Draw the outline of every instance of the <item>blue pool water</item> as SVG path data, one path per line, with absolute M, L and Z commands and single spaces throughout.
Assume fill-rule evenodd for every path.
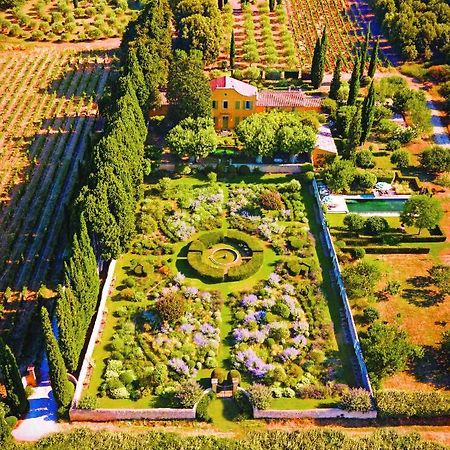
M 407 200 L 405 199 L 345 199 L 349 212 L 354 213 L 401 213 Z

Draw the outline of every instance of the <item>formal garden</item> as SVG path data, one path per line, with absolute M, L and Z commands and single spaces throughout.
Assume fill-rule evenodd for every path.
M 108 301 L 106 322 L 95 351 L 90 382 L 79 404 L 81 408 L 112 408 L 191 407 L 201 398 L 203 389 L 211 387 L 211 378 L 216 378 L 220 386 L 230 384 L 235 377 L 259 408 L 301 409 L 335 405 L 354 381 L 346 352 L 339 349 L 327 303 L 321 291 L 322 276 L 305 208 L 301 183 L 297 178 L 272 175 L 249 175 L 246 182 L 238 175 L 219 183 L 214 172 L 207 176 L 160 177 L 144 186 L 145 195 L 139 204 L 138 233 L 127 253 L 118 259 L 115 277 L 115 286 Z M 213 412 L 223 406 L 210 395 L 203 399 L 199 410 Z M 248 401 L 237 395 L 234 406 L 236 413 L 248 411 Z

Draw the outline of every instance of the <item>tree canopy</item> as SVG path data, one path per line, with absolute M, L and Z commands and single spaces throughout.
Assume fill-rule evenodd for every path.
M 418 349 L 410 343 L 407 333 L 396 326 L 385 324 L 380 322 L 376 322 L 370 326 L 365 336 L 361 338 L 361 343 L 368 371 L 372 381 L 377 384 L 386 377 L 405 369 L 411 357 L 419 354 Z
M 422 166 L 427 170 L 431 172 L 443 172 L 450 171 L 450 149 L 446 148 L 436 145 L 424 150 L 420 155 L 420 161 Z
M 192 50 L 189 54 L 181 50 L 176 50 L 170 67 L 168 84 L 167 89 L 167 96 L 170 106 L 169 113 L 173 120 L 178 122 L 188 117 L 198 118 L 199 117 L 209 118 L 211 115 L 211 91 L 208 79 L 204 72 L 204 65 L 201 52 Z
M 431 229 L 438 225 L 444 214 L 443 209 L 439 201 L 435 198 L 424 195 L 417 195 L 409 198 L 405 205 L 400 217 L 401 217 L 402 222 L 409 226 L 414 226 L 418 228 L 420 233 L 423 228 Z
M 180 156 L 188 155 L 195 157 L 205 157 L 216 149 L 218 144 L 218 138 L 214 128 L 213 120 L 210 117 L 206 118 L 201 117 L 197 118 L 188 117 L 184 119 L 169 132 L 166 138 L 166 142 L 172 151 Z
M 316 132 L 318 125 L 316 117 L 310 114 L 301 114 L 294 112 L 289 112 L 271 111 L 252 115 L 248 117 L 240 123 L 236 129 L 236 133 L 243 146 L 246 153 L 256 156 L 272 155 L 276 151 L 286 152 L 291 155 L 310 152 L 314 147 L 316 140 Z

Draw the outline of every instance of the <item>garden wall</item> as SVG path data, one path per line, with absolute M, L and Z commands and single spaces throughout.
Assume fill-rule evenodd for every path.
M 337 291 L 341 299 L 344 308 L 345 324 L 346 331 L 354 350 L 358 369 L 361 377 L 360 384 L 373 395 L 372 389 L 359 341 L 349 302 L 342 277 L 338 260 L 327 224 L 325 220 L 316 180 L 312 182 L 314 194 L 317 204 L 320 223 L 322 230 L 322 235 L 328 252 L 331 258 L 333 267 L 332 272 L 335 282 L 338 288 Z
M 304 164 L 250 164 L 238 163 L 234 163 L 230 164 L 237 168 L 243 165 L 248 166 L 251 171 L 255 170 L 265 173 L 286 173 L 290 174 L 299 173 L 303 172 L 302 165 Z M 167 163 L 159 165 L 159 170 L 174 171 L 175 169 L 175 164 Z M 199 164 L 191 164 L 190 167 L 203 167 Z
M 98 336 L 103 318 L 103 314 L 104 312 L 112 281 L 114 274 L 116 264 L 116 260 L 112 260 L 109 264 L 107 276 L 102 288 L 100 301 L 92 332 L 86 350 L 72 402 L 72 407 L 75 407 L 80 399 L 84 384 L 88 371 L 94 349 Z M 72 409 L 70 412 L 70 416 L 72 416 Z
M 253 414 L 255 419 L 293 419 L 302 418 L 325 419 L 345 418 L 346 419 L 361 419 L 365 420 L 376 419 L 377 415 L 377 411 L 375 410 L 367 412 L 352 412 L 343 410 L 339 408 L 319 408 L 321 409 L 299 410 L 260 410 L 254 409 Z
M 73 408 L 70 411 L 70 421 L 84 421 L 103 422 L 119 420 L 194 420 L 196 416 L 196 412 L 195 408 L 187 409 L 164 408 L 142 409 L 107 409 L 85 410 Z

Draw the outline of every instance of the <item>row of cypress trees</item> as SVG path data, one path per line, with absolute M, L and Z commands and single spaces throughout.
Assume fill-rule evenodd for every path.
M 145 169 L 144 160 L 144 147 L 147 136 L 147 126 L 145 118 L 149 109 L 157 107 L 160 101 L 159 87 L 166 83 L 171 51 L 171 12 L 166 0 L 148 0 L 143 10 L 136 20 L 130 23 L 125 33 L 121 46 L 121 66 L 118 76 L 111 80 L 100 103 L 100 107 L 106 122 L 103 136 L 92 148 L 86 162 L 87 175 L 85 182 L 75 203 L 74 214 L 79 226 L 73 237 L 71 256 L 65 265 L 64 286 L 59 286 L 56 313 L 59 334 L 57 340 L 53 332 L 47 308 L 41 308 L 41 319 L 53 393 L 61 414 L 69 406 L 73 393 L 73 387 L 67 380 L 67 373 L 76 371 L 88 328 L 96 309 L 100 285 L 95 254 L 91 245 L 90 233 L 95 236 L 100 256 L 106 260 L 116 257 L 121 253 L 132 237 L 135 225 L 135 206 Z

